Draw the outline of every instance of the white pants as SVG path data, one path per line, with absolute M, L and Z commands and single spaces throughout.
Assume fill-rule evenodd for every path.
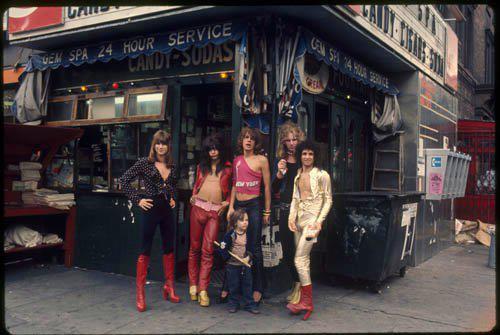
M 315 244 L 316 238 L 309 241 L 306 240 L 305 228 L 310 224 L 313 224 L 316 220 L 318 215 L 311 211 L 302 209 L 309 206 L 301 202 L 299 206 L 298 215 L 296 223 L 297 230 L 294 235 L 296 250 L 294 261 L 301 285 L 302 286 L 311 285 L 310 270 L 310 255 L 314 242 Z

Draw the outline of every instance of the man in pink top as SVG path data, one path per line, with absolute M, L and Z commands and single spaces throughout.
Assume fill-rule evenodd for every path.
M 260 302 L 263 290 L 263 261 L 261 240 L 262 224 L 268 225 L 270 217 L 271 196 L 270 179 L 270 172 L 268 160 L 265 156 L 259 154 L 261 146 L 260 136 L 257 130 L 252 128 L 244 127 L 239 134 L 237 151 L 240 155 L 235 158 L 233 162 L 233 185 L 228 213 L 228 219 L 235 209 L 244 208 L 248 215 L 249 219 L 248 232 L 247 234 L 249 250 L 254 256 L 254 260 L 252 269 L 253 285 L 253 298 L 255 302 Z M 264 187 L 264 209 L 263 211 L 260 197 L 262 183 Z M 223 290 L 221 295 L 225 295 Z

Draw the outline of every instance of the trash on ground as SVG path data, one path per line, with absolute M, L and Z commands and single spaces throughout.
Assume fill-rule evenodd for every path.
M 491 240 L 491 234 L 495 234 L 495 225 L 493 224 L 484 223 L 480 220 L 474 221 L 467 220 L 455 219 L 455 242 L 459 244 L 474 244 L 478 242 L 486 246 L 490 246 Z

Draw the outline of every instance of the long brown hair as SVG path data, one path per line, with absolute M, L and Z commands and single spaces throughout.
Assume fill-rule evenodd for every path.
M 262 146 L 262 142 L 260 136 L 260 135 L 257 129 L 248 127 L 243 127 L 240 132 L 238 138 L 236 152 L 238 154 L 243 154 L 243 148 L 242 146 L 243 140 L 247 133 L 250 135 L 251 139 L 253 139 L 255 142 L 254 150 L 253 151 L 255 155 L 257 155 L 261 153 Z
M 228 229 L 236 229 L 237 222 L 244 219 L 244 215 L 246 214 L 246 210 L 243 208 L 239 208 L 232 212 L 232 213 L 229 218 L 229 222 Z
M 172 167 L 173 165 L 172 149 L 171 140 L 171 135 L 167 132 L 163 130 L 158 130 L 154 135 L 151 143 L 150 150 L 148 158 L 149 162 L 153 163 L 157 161 L 158 161 L 155 149 L 155 145 L 159 143 L 162 143 L 167 145 L 168 147 L 167 158 L 165 163 L 167 167 Z
M 279 135 L 277 155 L 278 158 L 286 159 L 288 155 L 286 145 L 284 141 L 286 136 L 292 132 L 297 139 L 299 143 L 305 140 L 305 135 L 298 125 L 290 121 L 287 121 L 281 125 L 279 129 Z

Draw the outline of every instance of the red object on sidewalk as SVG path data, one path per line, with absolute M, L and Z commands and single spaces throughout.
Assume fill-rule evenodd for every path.
M 491 122 L 470 120 L 459 120 L 457 126 L 458 127 L 457 134 L 458 151 L 465 153 L 471 156 L 471 161 L 468 173 L 466 190 L 464 197 L 455 199 L 455 216 L 457 219 L 480 220 L 486 223 L 496 224 L 495 201 L 495 181 L 496 177 L 495 168 L 495 122 Z

